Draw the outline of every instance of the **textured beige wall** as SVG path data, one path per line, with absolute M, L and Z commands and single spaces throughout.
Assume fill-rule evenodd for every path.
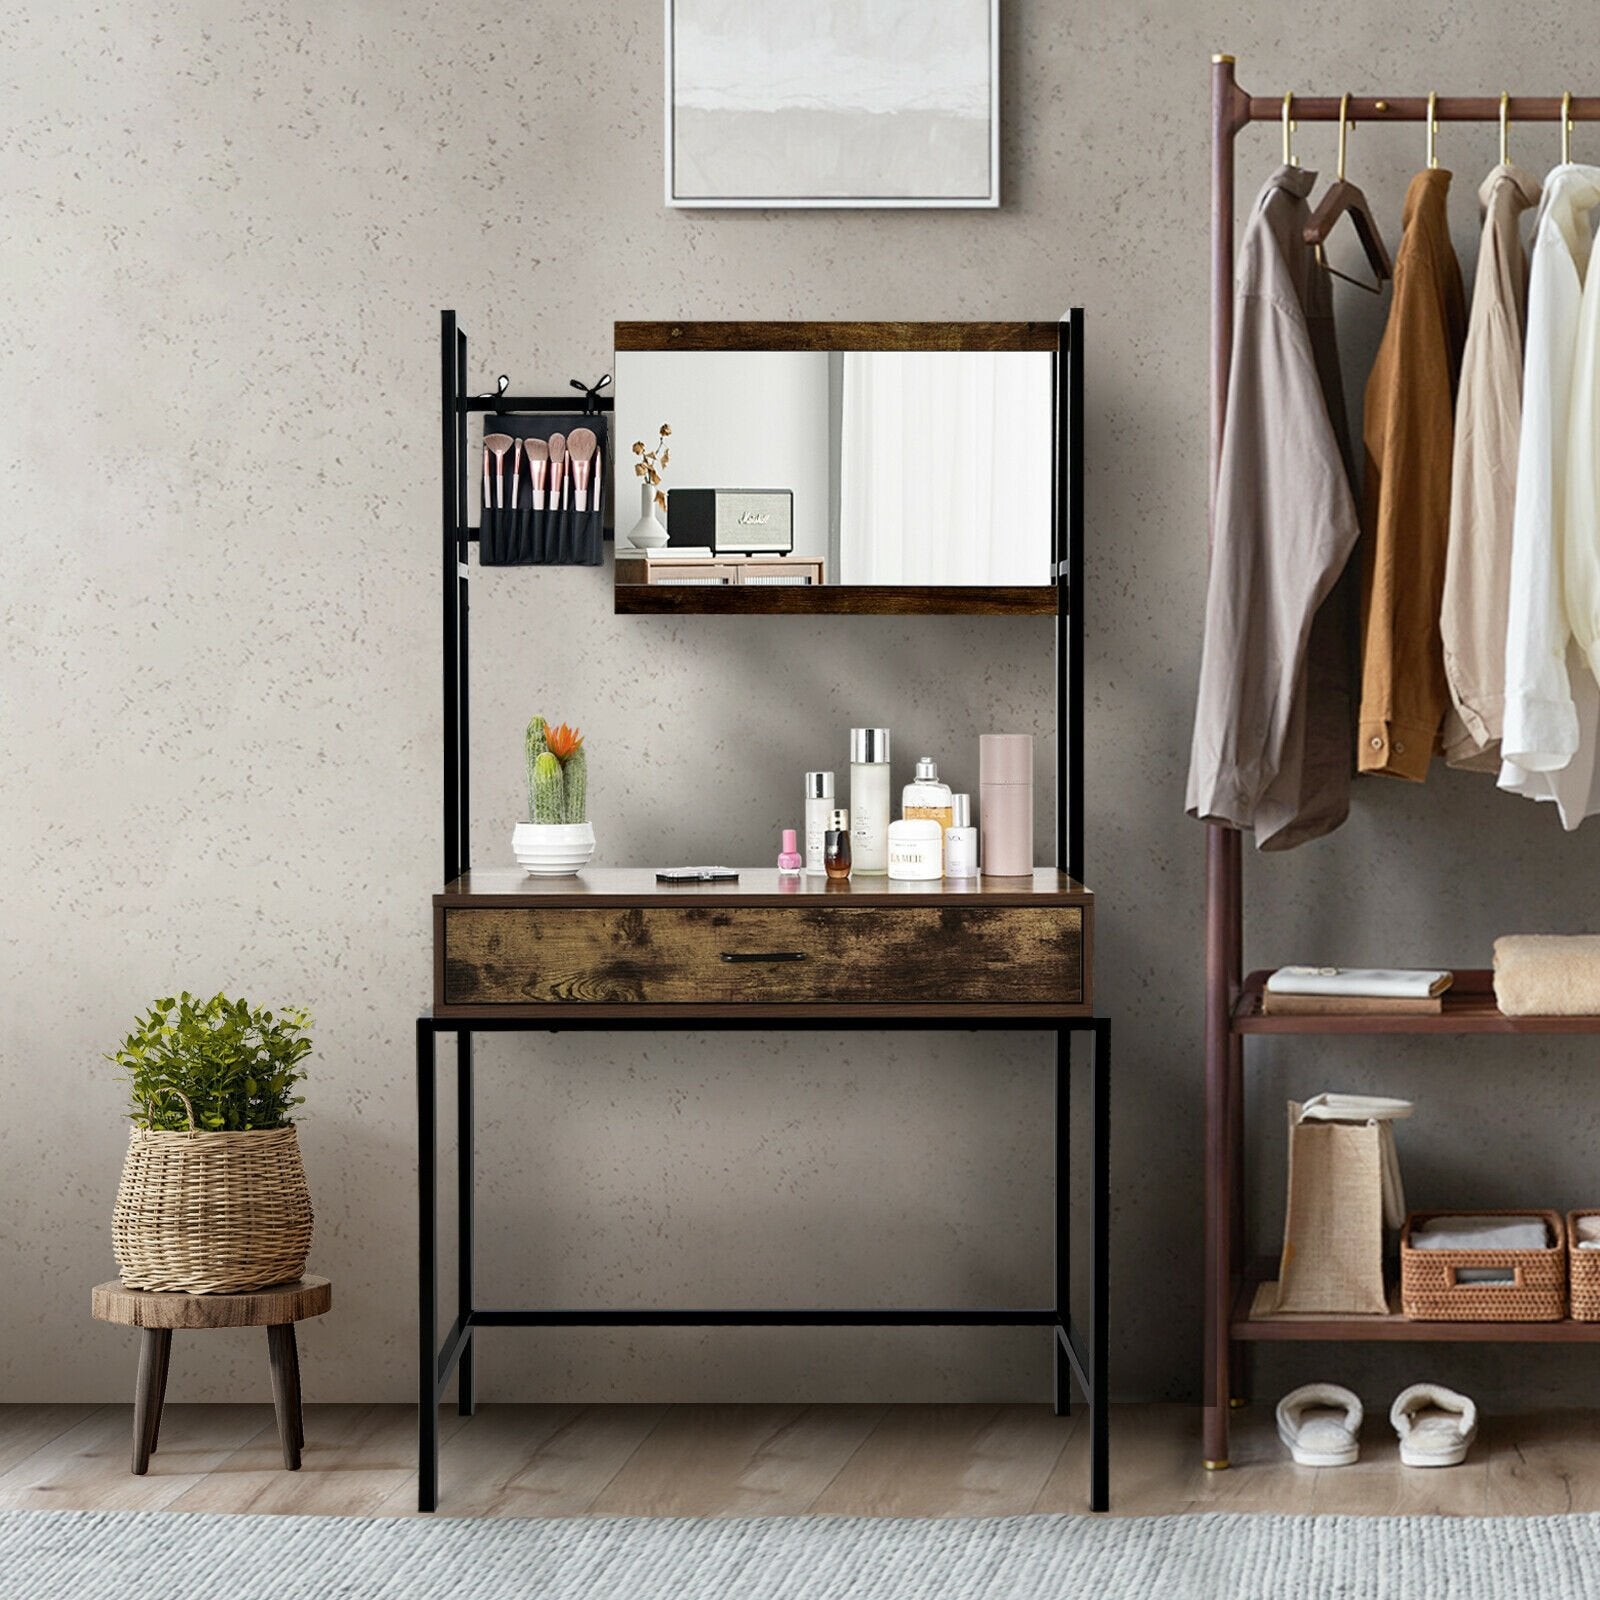
M 124 1135 L 106 1049 L 145 998 L 178 985 L 311 1003 L 320 1020 L 304 1137 L 337 1310 L 304 1339 L 313 1397 L 405 1398 L 411 1381 L 411 1018 L 429 993 L 427 898 L 437 875 L 436 324 L 440 305 L 458 306 L 474 339 L 473 383 L 546 387 L 605 368 L 613 317 L 1050 317 L 1077 301 L 1090 311 L 1089 863 L 1101 896 L 1099 992 L 1117 1022 L 1116 1387 L 1126 1394 L 1190 1394 L 1197 1377 L 1200 833 L 1179 814 L 1202 577 L 1207 55 L 1231 47 L 1256 90 L 1376 88 L 1559 91 L 1580 9 L 1350 2 L 1326 28 L 1266 4 L 1005 5 L 1005 207 L 998 213 L 682 214 L 661 207 L 661 14 L 656 0 L 590 7 L 109 1 L 0 21 L 7 67 L 4 488 L 7 498 L 3 984 L 0 1373 L 3 1398 L 112 1399 L 128 1390 L 129 1338 L 87 1322 L 87 1286 L 109 1274 L 108 1219 Z M 496 1041 L 483 1051 L 482 1274 L 486 1301 L 1036 1299 L 1048 1286 L 1048 1045 L 1039 1037 L 809 1036 Z M 491 573 L 476 586 L 477 841 L 493 860 L 518 812 L 519 725 L 537 707 L 580 720 L 591 734 L 593 806 L 606 860 L 769 859 L 806 767 L 839 757 L 850 722 L 888 722 L 905 757 L 927 747 L 968 787 L 980 728 L 1050 728 L 1047 623 L 614 619 L 602 572 Z M 1482 961 L 1496 931 L 1590 926 L 1599 823 L 1577 838 L 1477 779 L 1439 772 L 1423 790 L 1369 783 L 1337 839 L 1249 871 L 1253 959 Z M 1421 1111 L 1401 1136 L 1416 1201 L 1595 1203 L 1592 1045 L 1548 1040 L 1515 1052 L 1500 1044 L 1263 1047 L 1255 1058 L 1265 1238 L 1276 1224 L 1284 1094 L 1367 1086 L 1416 1095 Z M 693 1332 L 486 1338 L 482 1387 L 490 1398 L 1043 1397 L 1046 1343 L 1038 1334 Z M 1487 1401 L 1578 1387 L 1593 1371 L 1581 1354 L 1438 1353 L 1426 1374 L 1476 1383 Z M 180 1399 L 260 1391 L 254 1340 L 193 1339 L 173 1369 Z M 1358 131 L 1351 157 L 1391 225 L 1421 133 Z M 1463 245 L 1493 132 L 1444 130 Z M 1269 1371 L 1382 1382 L 1423 1371 L 1308 1351 Z M 1275 159 L 1274 132 L 1243 141 L 1241 189 L 1251 191 Z M 1372 347 L 1374 309 L 1351 290 L 1353 352 Z M 1527 160 L 1552 154 L 1546 130 L 1516 135 Z M 1325 129 L 1302 136 L 1308 161 L 1332 154 Z

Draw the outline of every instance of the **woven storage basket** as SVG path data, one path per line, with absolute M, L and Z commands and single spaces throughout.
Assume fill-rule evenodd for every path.
M 1551 1321 L 1565 1318 L 1567 1289 L 1566 1230 L 1557 1212 L 1520 1209 L 1473 1212 L 1413 1212 L 1407 1217 L 1401 1240 L 1401 1299 L 1403 1315 L 1420 1321 Z M 1413 1229 L 1439 1215 L 1474 1217 L 1538 1217 L 1545 1222 L 1552 1245 L 1543 1250 L 1433 1250 L 1412 1248 Z M 1508 1283 L 1457 1282 L 1459 1271 L 1511 1269 L 1515 1277 Z
M 185 1132 L 133 1129 L 113 1214 L 113 1248 L 123 1285 L 132 1288 L 200 1294 L 241 1292 L 292 1281 L 303 1276 L 312 1236 L 313 1215 L 295 1128 L 213 1132 L 193 1130 Z
M 1580 1218 L 1600 1216 L 1600 1210 L 1574 1210 L 1567 1214 L 1567 1236 L 1569 1269 L 1570 1315 L 1573 1319 L 1588 1322 L 1600 1321 L 1600 1250 L 1582 1250 L 1578 1248 L 1578 1222 Z

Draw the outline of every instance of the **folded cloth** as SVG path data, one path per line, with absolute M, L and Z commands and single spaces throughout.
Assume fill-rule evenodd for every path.
M 1551 1247 L 1547 1224 L 1539 1217 L 1498 1217 L 1444 1216 L 1430 1219 L 1412 1230 L 1410 1241 L 1412 1249 L 1449 1250 L 1543 1250 Z
M 1453 974 L 1446 969 L 1371 969 L 1300 966 L 1286 966 L 1273 972 L 1267 979 L 1266 989 L 1275 994 L 1317 996 L 1350 996 L 1396 998 L 1424 998 L 1439 995 L 1450 987 Z
M 1498 1006 L 1505 1015 L 1600 1015 L 1600 935 L 1517 935 L 1498 938 L 1494 946 L 1494 985 Z
M 1575 1225 L 1579 1249 L 1600 1249 L 1600 1215 L 1578 1216 Z

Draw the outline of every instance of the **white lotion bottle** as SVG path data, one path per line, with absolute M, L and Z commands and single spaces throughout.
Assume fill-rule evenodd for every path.
M 886 728 L 852 728 L 850 735 L 850 809 L 852 821 L 852 869 L 855 875 L 886 875 L 888 864 L 888 829 L 892 816 L 890 750 L 890 731 Z
M 835 805 L 834 794 L 834 773 L 830 771 L 810 771 L 805 774 L 804 789 L 804 870 L 807 875 L 823 875 L 825 871 L 825 837 Z
M 978 877 L 978 831 L 971 823 L 971 803 L 969 794 L 959 793 L 952 796 L 952 822 L 943 834 L 944 876 L 948 879 L 969 879 Z

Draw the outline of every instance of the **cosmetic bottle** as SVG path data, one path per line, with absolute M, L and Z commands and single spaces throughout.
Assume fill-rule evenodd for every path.
M 804 794 L 805 853 L 805 872 L 809 875 L 823 874 L 824 869 L 825 833 L 830 825 L 829 818 L 834 808 L 834 774 L 830 771 L 813 771 L 805 773 Z
M 904 786 L 902 793 L 902 817 L 906 819 L 932 819 L 945 828 L 951 824 L 951 789 L 939 780 L 936 763 L 931 757 L 923 756 L 916 763 L 913 781 Z
M 984 877 L 1031 877 L 1033 867 L 1033 739 L 1031 735 L 980 735 L 980 846 Z
M 802 858 L 798 852 L 796 830 L 785 828 L 782 832 L 782 847 L 777 860 L 777 866 L 780 876 L 796 876 L 800 874 L 803 865 Z
M 899 819 L 888 828 L 888 854 L 887 875 L 891 880 L 914 881 L 938 880 L 943 875 L 942 844 L 943 828 L 932 818 Z
M 891 818 L 890 761 L 890 731 L 886 728 L 852 728 L 850 735 L 850 755 L 853 871 L 858 875 L 884 875 L 887 867 L 888 828 Z
M 960 793 L 952 796 L 952 823 L 943 833 L 944 876 L 949 879 L 970 879 L 978 876 L 978 831 L 971 824 L 970 794 Z
M 835 809 L 830 812 L 824 838 L 824 860 L 827 879 L 836 881 L 849 879 L 851 870 L 851 840 L 849 828 L 849 811 L 844 809 Z

